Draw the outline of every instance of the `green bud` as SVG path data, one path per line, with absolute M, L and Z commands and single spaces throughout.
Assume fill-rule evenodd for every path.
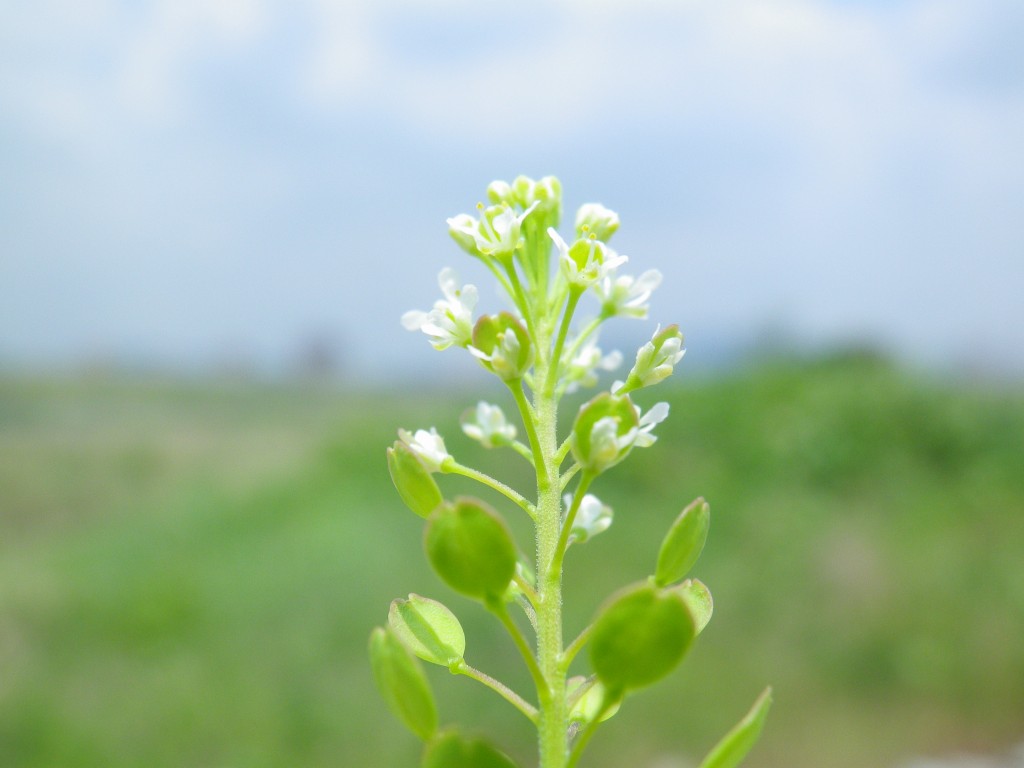
M 465 736 L 453 730 L 449 730 L 440 733 L 426 746 L 420 768 L 516 768 L 516 764 L 507 756 L 483 739 Z
M 486 192 L 487 197 L 490 202 L 497 205 L 503 204 L 510 205 L 514 205 L 518 203 L 518 199 L 511 185 L 505 181 L 495 180 L 488 185 Z
M 482 365 L 505 381 L 518 381 L 528 371 L 533 362 L 533 352 L 529 333 L 519 320 L 509 312 L 503 312 L 497 315 L 485 315 L 479 318 L 473 330 L 473 341 L 470 352 L 479 359 Z
M 672 324 L 663 330 L 658 327 L 651 339 L 638 350 L 635 363 L 628 375 L 626 381 L 615 390 L 619 395 L 658 383 L 672 374 L 674 367 L 684 355 L 685 351 L 683 344 L 684 338 L 677 325 Z
M 739 765 L 759 739 L 767 714 L 772 702 L 772 688 L 768 687 L 760 695 L 750 710 L 738 724 L 726 734 L 711 751 L 701 764 L 699 768 L 735 768 Z
M 655 584 L 661 587 L 665 587 L 682 579 L 697 561 L 704 547 L 708 533 L 710 518 L 709 506 L 703 498 L 698 498 L 685 508 L 671 526 L 660 547 L 654 579 Z
M 391 604 L 388 617 L 389 627 L 413 654 L 427 662 L 449 667 L 463 659 L 466 644 L 464 632 L 458 619 L 447 607 L 437 601 L 410 593 L 408 600 L 396 599 Z
M 679 663 L 692 642 L 695 632 L 693 620 L 682 598 L 675 592 L 659 590 L 648 583 L 626 589 L 612 598 L 595 621 L 589 646 L 591 664 L 598 677 L 612 695 L 620 695 L 626 691 L 648 685 L 667 675 Z
M 453 504 L 444 504 L 430 516 L 425 535 L 425 547 L 428 560 L 441 578 L 454 590 L 464 595 L 486 601 L 501 598 L 506 591 L 515 573 L 517 557 L 515 544 L 512 535 L 504 521 L 486 505 L 476 499 L 460 498 Z
M 592 234 L 600 241 L 607 242 L 618 229 L 620 224 L 619 218 L 617 214 L 598 203 L 590 203 L 581 206 L 577 213 L 575 224 L 577 237 L 584 238 Z
M 699 579 L 687 579 L 672 589 L 682 597 L 687 606 L 694 621 L 696 635 L 700 634 L 709 622 L 713 613 L 713 600 L 710 591 Z
M 584 469 L 594 473 L 599 473 L 619 462 L 628 454 L 639 432 L 639 423 L 636 410 L 628 397 L 619 397 L 603 392 L 581 407 L 574 424 L 571 437 L 571 448 L 574 458 Z
M 404 441 L 396 441 L 392 447 L 387 450 L 388 467 L 393 482 L 404 503 L 416 514 L 425 518 L 444 501 L 440 490 L 432 475 Z
M 421 666 L 399 639 L 389 631 L 378 627 L 371 634 L 369 646 L 371 665 L 375 681 L 386 703 L 396 717 L 416 735 L 425 741 L 429 740 L 437 730 L 438 718 L 434 696 Z

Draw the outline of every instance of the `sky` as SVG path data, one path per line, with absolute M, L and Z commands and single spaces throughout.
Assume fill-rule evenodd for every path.
M 595 200 L 619 212 L 623 224 L 613 243 L 635 273 L 658 267 L 666 278 L 652 299 L 650 321 L 631 321 L 610 337 L 627 345 L 647 338 L 657 322 L 681 324 L 693 365 L 790 344 L 875 346 L 915 365 L 1024 374 L 1024 5 L 1018 0 L 551 0 L 544 2 L 313 0 L 12 0 L 0 10 L 0 368 L 65 369 L 105 363 L 191 372 L 234 366 L 259 372 L 287 371 L 318 348 L 332 352 L 345 376 L 355 380 L 400 379 L 434 369 L 459 373 L 473 369 L 458 349 L 437 355 L 424 336 L 401 329 L 400 315 L 438 299 L 437 272 L 450 265 L 480 287 L 482 311 L 503 308 L 484 271 L 449 240 L 445 218 L 474 209 L 490 180 L 553 174 L 562 179 L 568 224 L 577 206 Z

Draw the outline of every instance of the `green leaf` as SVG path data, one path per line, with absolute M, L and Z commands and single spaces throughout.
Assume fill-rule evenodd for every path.
M 654 580 L 658 586 L 665 587 L 683 578 L 698 559 L 706 542 L 710 521 L 709 507 L 703 498 L 698 498 L 685 508 L 672 525 L 663 541 L 659 552 Z
M 612 598 L 595 621 L 589 645 L 591 663 L 595 673 L 611 694 L 618 695 L 628 689 L 643 687 L 667 675 L 681 660 L 695 636 L 694 622 L 682 597 L 676 592 L 659 590 L 648 583 L 626 589 Z
M 392 631 L 412 653 L 427 662 L 448 667 L 462 659 L 465 651 L 465 636 L 459 620 L 447 607 L 437 601 L 410 593 L 408 600 L 396 599 L 391 604 L 387 621 Z
M 421 764 L 422 768 L 516 768 L 516 764 L 507 756 L 483 739 L 463 736 L 452 729 L 439 734 L 426 746 Z
M 453 504 L 443 505 L 430 516 L 425 535 L 425 548 L 428 560 L 437 573 L 451 588 L 460 593 L 481 600 L 498 599 L 505 593 L 515 573 L 517 556 L 513 537 L 504 521 L 486 505 L 476 499 L 460 498 Z
M 372 632 L 369 646 L 371 665 L 375 681 L 388 707 L 413 733 L 425 741 L 430 739 L 438 728 L 438 715 L 433 694 L 422 668 L 416 659 L 394 634 L 383 628 L 378 627 Z
M 393 482 L 404 503 L 416 514 L 425 518 L 444 501 L 439 488 L 431 474 L 404 442 L 396 441 L 392 447 L 387 450 L 388 467 Z
M 699 579 L 688 579 L 672 589 L 680 594 L 689 609 L 695 625 L 696 635 L 700 634 L 709 622 L 713 613 L 713 600 L 710 591 Z
M 750 710 L 739 723 L 724 736 L 701 763 L 700 768 L 736 768 L 757 741 L 760 735 L 769 709 L 772 702 L 771 688 L 767 687 L 760 695 Z

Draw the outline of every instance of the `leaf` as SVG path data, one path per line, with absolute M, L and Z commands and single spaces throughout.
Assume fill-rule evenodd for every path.
M 709 622 L 713 613 L 713 598 L 707 587 L 698 579 L 688 579 L 672 589 L 679 593 L 689 609 L 695 625 L 696 635 L 700 634 Z
M 461 497 L 452 504 L 443 505 L 430 516 L 425 535 L 425 547 L 428 560 L 441 578 L 454 590 L 468 596 L 483 600 L 500 598 L 506 591 L 515 573 L 517 557 L 515 543 L 505 522 L 481 501 Z
M 703 498 L 697 498 L 681 512 L 670 528 L 660 548 L 654 579 L 658 586 L 665 587 L 682 579 L 697 561 L 704 547 L 708 533 L 710 520 L 709 506 Z
M 701 763 L 700 768 L 736 768 L 757 741 L 760 735 L 769 709 L 772 702 L 772 693 L 770 685 L 760 695 L 750 710 L 739 723 L 724 736 Z
M 466 643 L 463 629 L 457 617 L 442 603 L 411 593 L 408 600 L 396 599 L 391 604 L 388 617 L 389 627 L 411 652 L 425 661 L 443 666 L 449 666 L 463 659 Z
M 463 736 L 452 729 L 439 734 L 426 746 L 421 764 L 422 768 L 518 768 L 510 758 L 486 741 L 480 738 Z
M 425 518 L 444 501 L 437 484 L 428 470 L 404 442 L 396 441 L 392 447 L 387 450 L 388 467 L 393 482 L 404 503 L 416 514 Z
M 375 681 L 388 707 L 413 733 L 425 741 L 430 739 L 438 728 L 438 715 L 433 694 L 422 668 L 418 662 L 394 634 L 383 628 L 378 627 L 372 632 L 369 646 L 371 665 Z
M 612 695 L 620 695 L 626 690 L 645 686 L 667 675 L 681 660 L 696 634 L 693 620 L 683 598 L 675 591 L 663 591 L 645 583 L 627 589 L 612 598 L 595 621 L 589 645 L 591 665 L 598 677 Z

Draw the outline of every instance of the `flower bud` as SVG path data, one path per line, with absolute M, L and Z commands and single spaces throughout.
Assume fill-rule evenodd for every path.
M 684 338 L 677 325 L 673 324 L 662 330 L 658 327 L 650 340 L 638 350 L 635 363 L 629 373 L 625 382 L 618 382 L 612 389 L 618 394 L 622 394 L 658 383 L 672 374 L 675 364 L 681 360 L 685 352 L 683 345 Z
M 533 353 L 530 337 L 526 329 L 518 319 L 508 312 L 503 312 L 498 315 L 481 316 L 473 330 L 473 344 L 468 350 L 480 360 L 482 365 L 505 381 L 515 381 L 521 379 L 533 363 Z
M 620 226 L 619 216 L 614 212 L 598 203 L 589 203 L 579 207 L 575 222 L 577 238 L 585 238 L 592 234 L 600 241 L 607 242 Z
M 632 447 L 639 430 L 639 424 L 636 410 L 628 398 L 602 393 L 581 407 L 576 419 L 571 436 L 571 450 L 576 461 L 586 470 L 596 474 L 603 471 L 622 460 Z
M 503 204 L 511 206 L 515 204 L 518 200 L 511 185 L 505 181 L 495 180 L 488 185 L 486 192 L 488 200 L 493 204 Z

